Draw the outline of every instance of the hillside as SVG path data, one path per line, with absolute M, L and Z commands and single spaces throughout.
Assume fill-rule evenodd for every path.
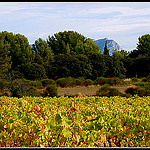
M 99 48 L 102 52 L 103 54 L 104 47 L 107 40 L 107 48 L 109 49 L 109 53 L 111 56 L 116 48 L 119 52 L 121 49 L 121 48 L 119 44 L 113 40 L 111 40 L 107 38 L 102 38 L 104 39 L 93 40 L 93 42 L 99 46 Z

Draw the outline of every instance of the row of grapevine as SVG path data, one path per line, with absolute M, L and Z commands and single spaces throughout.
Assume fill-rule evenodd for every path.
M 69 97 L 44 97 L 26 97 L 20 98 L 4 97 L 0 97 L 0 147 L 140 147 L 150 147 L 150 97 L 140 97 L 136 96 L 131 98 L 128 98 L 116 96 L 108 98 L 109 97 L 92 97 L 92 96 L 68 98 Z

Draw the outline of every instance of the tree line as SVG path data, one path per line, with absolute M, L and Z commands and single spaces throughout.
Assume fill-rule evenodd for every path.
M 67 31 L 55 33 L 53 36 L 49 36 L 45 41 L 41 37 L 35 41 L 34 44 L 30 45 L 28 39 L 24 35 L 11 33 L 13 32 L 2 31 L 0 34 L 0 78 L 11 82 L 16 79 L 24 78 L 30 80 L 39 80 L 47 78 L 57 80 L 55 79 L 66 77 L 70 77 L 74 78 L 83 77 L 86 79 L 90 79 L 94 80 L 100 77 L 118 77 L 122 78 L 129 77 L 146 77 L 150 72 L 150 35 L 148 34 L 139 37 L 136 49 L 129 52 L 123 50 L 119 51 L 115 50 L 112 56 L 109 55 L 109 50 L 107 47 L 107 41 L 104 48 L 104 52 L 100 51 L 99 52 L 99 48 L 91 39 L 84 36 L 75 31 Z

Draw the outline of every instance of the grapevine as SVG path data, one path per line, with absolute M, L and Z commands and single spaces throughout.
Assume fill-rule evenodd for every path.
M 140 97 L 136 96 L 128 98 L 116 96 L 112 97 L 99 97 L 95 96 L 76 97 L 72 98 L 62 96 L 60 97 L 44 97 L 27 97 L 17 98 L 2 96 L 4 97 L 0 97 L 0 147 L 150 147 L 150 96 Z

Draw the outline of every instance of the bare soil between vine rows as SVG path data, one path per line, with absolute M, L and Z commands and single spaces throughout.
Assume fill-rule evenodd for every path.
M 90 86 L 88 87 L 78 87 L 64 88 L 58 87 L 57 92 L 58 90 L 58 96 L 62 96 L 69 95 L 67 96 L 71 95 L 75 95 L 80 93 L 80 94 L 89 96 L 90 95 L 96 95 L 96 91 L 102 86 Z M 121 93 L 125 94 L 125 91 L 129 85 L 119 85 L 117 86 L 112 86 L 110 87 L 118 89 Z

